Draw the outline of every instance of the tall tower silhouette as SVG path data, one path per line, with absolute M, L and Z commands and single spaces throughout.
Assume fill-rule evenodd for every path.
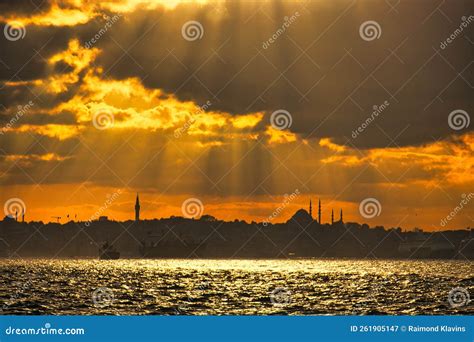
M 332 208 L 331 217 L 331 223 L 333 226 L 334 222 L 334 211 Z
M 340 213 L 340 222 L 343 223 L 343 212 L 341 208 Z
M 137 192 L 137 194 L 135 208 L 135 220 L 137 223 L 140 219 L 140 209 L 139 196 Z
M 318 220 L 319 224 L 322 224 L 321 219 L 321 200 L 319 199 L 318 214 Z
M 309 214 L 311 217 L 312 219 L 312 202 L 310 198 L 309 207 Z

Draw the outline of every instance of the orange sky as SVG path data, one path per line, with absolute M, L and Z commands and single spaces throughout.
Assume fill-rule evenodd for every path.
M 465 228 L 472 225 L 474 214 L 472 203 L 467 203 L 444 228 L 439 223 L 472 192 L 474 183 L 474 134 L 470 128 L 451 130 L 448 125 L 449 110 L 441 109 L 443 126 L 438 137 L 425 130 L 438 125 L 437 121 L 423 120 L 399 107 L 401 102 L 416 102 L 416 113 L 434 112 L 433 105 L 423 108 L 411 94 L 426 87 L 413 72 L 396 87 L 392 76 L 380 75 L 367 103 L 383 103 L 387 97 L 391 105 L 358 138 L 350 135 L 371 113 L 372 109 L 347 108 L 347 104 L 364 101 L 337 77 L 326 85 L 323 81 L 337 65 L 331 59 L 322 83 L 307 89 L 324 89 L 311 101 L 303 97 L 291 107 L 291 92 L 300 92 L 292 81 L 306 80 L 307 69 L 296 64 L 296 73 L 264 83 L 257 107 L 233 104 L 234 97 L 254 92 L 252 82 L 265 78 L 257 66 L 243 81 L 240 71 L 229 75 L 222 74 L 233 65 L 215 52 L 227 39 L 216 34 L 232 13 L 222 2 L 192 1 L 100 1 L 52 1 L 44 11 L 28 13 L 11 11 L 0 15 L 1 21 L 22 26 L 26 29 L 25 39 L 4 44 L 33 44 L 32 38 L 48 30 L 67 29 L 69 33 L 58 33 L 64 41 L 41 55 L 41 72 L 31 71 L 32 77 L 4 77 L 0 80 L 6 95 L 1 98 L 4 118 L 0 138 L 3 158 L 0 173 L 0 202 L 5 203 L 12 198 L 19 198 L 26 204 L 26 220 L 54 221 L 53 215 L 87 220 L 98 211 L 116 220 L 132 219 L 136 193 L 140 192 L 143 219 L 182 215 L 181 205 L 187 198 L 198 198 L 204 204 L 204 212 L 226 220 L 238 219 L 263 221 L 285 202 L 285 195 L 298 191 L 296 199 L 285 205 L 275 222 L 283 222 L 312 198 L 315 212 L 318 198 L 323 201 L 323 222 L 329 222 L 332 207 L 337 218 L 342 207 L 346 221 L 410 229 L 417 226 L 429 230 Z M 145 41 L 138 51 L 131 49 L 140 41 L 135 26 L 135 16 L 144 22 L 157 11 L 164 10 L 162 15 L 178 18 L 188 5 L 194 15 L 184 14 L 176 29 L 152 36 L 165 42 L 167 52 L 154 53 L 154 43 Z M 216 76 L 225 84 L 214 89 L 214 80 L 199 74 L 196 85 L 207 97 L 198 96 L 191 90 L 181 93 L 181 86 L 167 84 L 168 78 L 179 74 L 187 80 L 194 77 L 191 56 L 209 53 L 208 63 L 225 66 Z M 288 94 L 288 109 L 294 124 L 281 130 L 272 125 L 273 102 L 285 101 L 285 96 L 269 95 L 277 81 Z M 360 59 L 370 59 L 369 52 L 361 48 L 356 58 L 327 40 L 325 53 L 307 52 L 316 59 L 323 60 L 324 54 L 336 50 L 352 61 L 346 66 L 342 61 L 340 73 L 354 76 Z M 203 42 L 189 42 L 181 38 L 181 24 L 202 14 L 205 28 Z M 298 51 L 295 44 L 280 38 L 263 59 L 267 69 L 277 68 L 285 50 Z M 360 216 L 359 205 L 365 198 L 376 198 L 381 204 L 381 215 L 368 219 Z M 87 48 L 83 43 L 114 14 L 121 15 L 94 46 Z M 288 30 L 298 42 L 307 21 L 303 18 Z M 178 69 L 173 75 L 160 68 L 162 58 L 170 59 Z M 379 84 L 385 81 L 392 96 L 378 97 Z M 289 16 L 300 9 L 301 2 L 295 2 L 283 11 Z M 406 124 L 407 134 L 401 129 L 392 133 L 390 129 L 397 120 Z M 127 50 L 124 60 L 108 56 L 113 51 Z M 260 28 L 263 41 L 273 35 L 273 29 Z M 124 47 L 115 40 L 128 35 L 132 43 Z M 244 47 L 247 41 L 236 33 L 231 37 Z M 351 18 L 364 19 L 357 5 Z M 110 204 L 104 205 L 117 190 L 121 192 Z M 457 97 L 446 91 L 445 102 Z M 163 86 L 151 85 L 156 76 Z M 235 81 L 239 86 L 226 94 Z M 122 69 L 112 74 L 117 62 Z M 318 109 L 325 104 L 334 111 Z M 404 94 L 406 85 L 415 89 Z M 326 11 L 328 4 L 316 4 Z M 204 11 L 210 4 L 215 12 Z M 86 33 L 87 25 L 97 25 Z M 253 59 L 266 53 L 261 50 Z M 0 55 L 8 63 L 12 60 Z
M 125 189 L 111 188 L 97 188 L 85 186 L 55 185 L 53 186 L 42 186 L 32 191 L 31 187 L 17 187 L 13 190 L 6 189 L 11 193 L 21 198 L 27 205 L 26 220 L 43 220 L 47 222 L 56 221 L 56 216 L 60 216 L 62 224 L 74 219 L 77 214 L 77 221 L 84 221 L 104 215 L 113 220 L 133 220 L 135 216 L 134 207 L 136 194 Z M 300 194 L 293 201 L 285 202 L 285 196 L 256 196 L 249 198 L 239 198 L 235 197 L 223 198 L 204 196 L 199 197 L 203 205 L 203 214 L 208 214 L 224 220 L 231 221 L 237 218 L 249 222 L 254 221 L 259 222 L 267 220 L 274 223 L 285 222 L 300 208 L 309 209 L 309 198 L 313 203 L 313 217 L 317 220 L 317 207 L 318 195 Z M 331 212 L 333 208 L 335 221 L 339 219 L 340 209 L 343 209 L 344 221 L 351 222 L 366 223 L 370 226 L 402 227 L 402 229 L 410 230 L 416 227 L 422 227 L 426 230 L 441 230 L 440 220 L 445 217 L 440 215 L 440 208 L 418 208 L 386 206 L 381 201 L 382 209 L 380 216 L 369 219 L 362 217 L 359 211 L 359 203 L 345 202 L 322 197 L 322 223 L 331 223 Z M 150 193 L 140 193 L 141 219 L 165 218 L 172 216 L 183 216 L 182 205 L 185 200 L 193 198 L 194 194 L 175 196 L 169 196 Z M 466 216 L 471 213 L 457 215 L 446 228 L 453 227 L 463 227 L 466 221 Z M 277 217 L 270 220 L 269 218 L 278 208 L 282 208 Z

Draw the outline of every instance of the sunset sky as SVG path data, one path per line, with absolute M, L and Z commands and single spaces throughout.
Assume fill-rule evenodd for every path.
M 456 229 L 473 226 L 474 201 L 468 202 L 444 228 L 439 222 L 474 191 L 473 89 L 474 85 L 474 24 L 471 1 L 438 1 L 428 0 L 392 2 L 364 0 L 269 1 L 87 0 L 12 0 L 0 2 L 0 204 L 17 197 L 26 204 L 26 220 L 54 221 L 53 216 L 88 219 L 113 197 L 103 214 L 118 220 L 134 219 L 135 193 L 140 192 L 142 219 L 180 215 L 182 202 L 191 197 L 202 201 L 205 213 L 227 220 L 239 219 L 263 221 L 293 193 L 300 192 L 274 221 L 285 222 L 295 211 L 313 199 L 313 210 L 319 198 L 323 204 L 323 222 L 330 222 L 331 209 L 343 209 L 345 221 L 412 229 L 419 226 L 427 230 Z M 366 198 L 376 198 L 381 206 L 380 215 L 370 219 L 362 217 L 358 206 Z M 375 22 L 375 37 L 362 30 L 365 22 Z

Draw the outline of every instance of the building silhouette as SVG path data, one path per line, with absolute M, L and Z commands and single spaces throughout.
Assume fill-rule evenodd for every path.
M 321 200 L 319 199 L 318 214 L 318 223 L 321 224 L 322 224 L 321 213 Z
M 140 209 L 139 196 L 137 192 L 137 194 L 135 208 L 135 220 L 136 222 L 140 221 Z
M 465 230 L 434 232 L 425 232 L 421 241 L 419 231 L 402 232 L 400 227 L 385 228 L 381 226 L 371 228 L 367 225 L 354 222 L 343 223 L 343 211 L 340 207 L 340 218 L 336 220 L 334 207 L 331 211 L 331 229 L 326 229 L 330 224 L 322 225 L 322 204 L 319 198 L 318 219 L 321 224 L 311 216 L 312 210 L 312 199 L 308 207 L 298 209 L 292 217 L 285 222 L 277 223 L 253 222 L 249 223 L 244 220 L 224 221 L 209 215 L 204 215 L 197 219 L 172 216 L 168 218 L 140 220 L 140 200 L 137 192 L 135 207 L 135 220 L 126 221 L 131 236 L 121 237 L 121 222 L 110 220 L 105 216 L 100 216 L 98 220 L 83 222 L 70 221 L 60 226 L 60 216 L 54 216 L 59 222 L 44 224 L 40 222 L 21 223 L 25 211 L 13 211 L 0 222 L 0 240 L 7 241 L 10 250 L 21 250 L 22 256 L 29 257 L 63 257 L 67 258 L 100 256 L 100 245 L 105 241 L 114 241 L 119 252 L 128 257 L 163 258 L 271 258 L 314 257 L 366 257 L 372 253 L 378 258 L 447 258 L 474 259 L 473 247 L 474 241 L 473 231 Z M 216 224 L 223 227 L 222 232 L 223 239 L 206 239 L 215 229 Z M 45 227 L 44 232 L 47 239 L 32 235 L 37 226 Z M 449 236 L 450 244 L 446 244 L 445 235 Z M 174 234 L 166 234 L 172 226 Z M 262 232 L 262 236 L 255 235 L 257 231 Z M 0 242 L 0 257 L 2 254 L 2 247 Z M 82 230 L 88 234 L 79 234 Z M 344 235 L 349 230 L 352 234 Z

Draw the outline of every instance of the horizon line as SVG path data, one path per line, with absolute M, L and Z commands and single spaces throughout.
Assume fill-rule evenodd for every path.
M 196 222 L 201 221 L 203 217 L 211 217 L 218 221 L 226 223 L 235 223 L 235 221 L 249 225 L 261 225 L 264 227 L 280 225 L 285 225 L 294 221 L 298 224 L 298 221 L 293 219 L 294 215 L 288 220 L 284 222 L 253 221 L 249 222 L 244 219 L 240 219 L 236 218 L 233 220 L 228 221 L 214 217 L 213 215 L 206 214 L 198 217 L 189 217 L 170 215 L 172 216 L 166 217 L 134 220 L 135 219 L 121 220 L 109 219 L 106 215 L 101 221 L 100 217 L 94 220 L 80 220 L 76 221 L 72 219 L 64 223 L 51 221 L 45 222 L 41 220 L 35 221 L 23 221 L 17 220 L 13 217 L 9 216 L 5 216 L 3 220 L 0 223 L 11 223 L 24 224 L 41 223 L 44 225 L 53 224 L 62 226 L 67 225 L 72 223 L 77 224 L 84 224 L 87 226 L 93 223 L 119 223 L 132 221 L 136 223 L 176 219 L 188 220 Z M 368 226 L 368 229 L 373 229 L 382 228 L 385 230 L 399 229 L 403 232 L 426 232 L 430 233 L 448 231 L 457 231 L 462 230 L 471 231 L 474 229 L 469 226 L 464 227 L 430 231 L 426 231 L 420 227 L 414 227 L 413 229 L 398 227 L 390 227 L 383 225 L 370 226 L 368 223 L 351 222 L 342 222 L 343 226 L 349 225 Z M 321 226 L 334 226 L 341 225 L 341 221 L 336 221 L 333 223 L 329 222 L 320 224 L 317 220 L 312 218 L 312 220 L 306 227 L 315 223 Z M 309 214 L 305 209 L 299 209 L 304 211 Z

